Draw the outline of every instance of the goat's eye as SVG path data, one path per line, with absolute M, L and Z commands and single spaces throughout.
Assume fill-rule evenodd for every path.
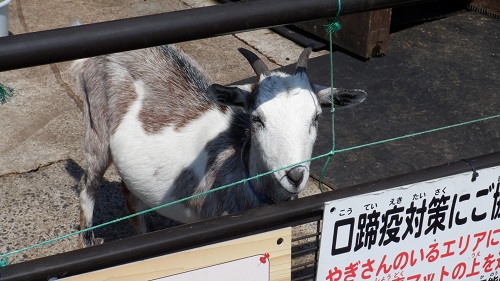
M 256 115 L 252 115 L 251 118 L 253 124 L 256 125 L 260 126 L 264 126 L 264 124 L 262 120 L 259 116 L 255 114 Z

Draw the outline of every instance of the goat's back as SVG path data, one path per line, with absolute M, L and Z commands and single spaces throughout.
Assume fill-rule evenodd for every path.
M 137 99 L 137 82 L 142 83 L 144 89 L 142 99 L 143 109 L 139 116 L 147 132 L 154 133 L 166 126 L 180 127 L 215 105 L 205 96 L 206 90 L 211 83 L 211 79 L 195 62 L 186 55 L 172 46 L 162 46 L 152 48 L 138 50 L 91 58 L 77 61 L 73 66 L 73 73 L 82 89 L 85 99 L 94 115 L 100 115 L 105 107 L 109 129 L 113 133 L 127 112 L 133 101 Z

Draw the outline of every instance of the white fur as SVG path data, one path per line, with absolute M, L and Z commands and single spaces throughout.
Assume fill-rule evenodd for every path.
M 111 138 L 110 143 L 113 160 L 119 171 L 125 183 L 137 197 L 151 207 L 161 205 L 173 201 L 169 194 L 174 181 L 184 168 L 189 167 L 201 180 L 204 176 L 207 153 L 204 149 L 205 144 L 211 140 L 228 127 L 229 123 L 227 116 L 217 110 L 211 110 L 198 119 L 177 131 L 172 127 L 166 127 L 160 133 L 151 135 L 145 132 L 138 117 L 142 104 L 145 88 L 141 81 L 135 81 L 135 87 L 138 98 L 131 106 L 129 111 Z M 200 219 L 181 204 L 175 204 L 175 207 L 165 208 L 158 211 L 163 215 L 185 223 Z M 194 167 L 190 163 L 197 163 Z

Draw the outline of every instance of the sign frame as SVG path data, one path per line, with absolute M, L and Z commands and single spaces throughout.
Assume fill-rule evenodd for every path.
M 261 266 L 269 269 L 267 281 L 285 281 L 291 279 L 291 242 L 292 236 L 290 227 L 245 237 L 184 251 L 108 268 L 60 279 L 66 281 L 102 281 L 106 280 L 139 281 L 162 280 L 169 277 L 224 264 L 247 258 L 251 258 L 256 261 L 256 268 Z M 230 263 L 225 267 L 221 267 L 220 275 L 225 273 L 232 274 Z M 262 280 L 260 279 L 239 279 L 243 280 Z M 211 280 L 203 278 L 198 280 Z

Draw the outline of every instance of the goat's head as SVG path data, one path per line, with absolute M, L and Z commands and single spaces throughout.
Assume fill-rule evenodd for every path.
M 318 119 L 321 112 L 321 105 L 331 105 L 331 88 L 310 84 L 306 73 L 308 57 L 312 49 L 308 48 L 303 51 L 298 60 L 295 73 L 291 75 L 276 71 L 272 72 L 268 70 L 267 66 L 253 53 L 245 49 L 240 49 L 241 54 L 248 60 L 258 77 L 258 83 L 246 85 L 228 87 L 215 84 L 211 85 L 208 92 L 217 103 L 227 106 L 234 106 L 243 108 L 247 111 L 250 121 L 249 153 L 247 161 L 251 175 L 254 175 L 278 169 L 307 160 L 311 157 L 318 130 Z M 283 201 L 294 197 L 305 188 L 309 175 L 309 161 L 288 169 L 280 170 L 264 177 L 257 179 L 259 192 L 276 201 Z M 350 97 L 334 97 L 335 103 L 341 106 L 349 106 L 363 101 L 365 96 L 350 93 Z

